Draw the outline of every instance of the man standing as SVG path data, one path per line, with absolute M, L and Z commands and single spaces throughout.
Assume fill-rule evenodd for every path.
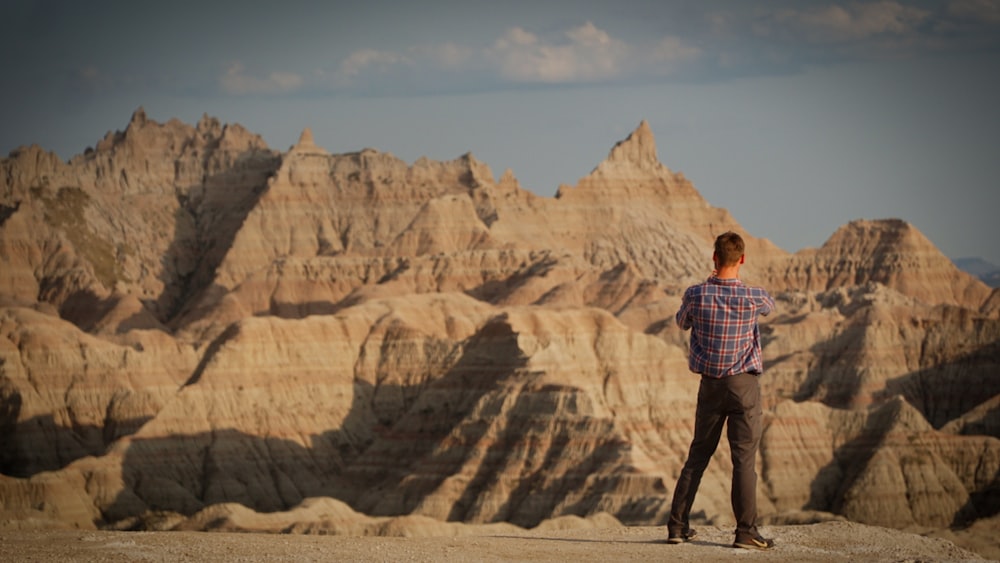
M 737 276 L 745 259 L 743 239 L 737 233 L 727 232 L 716 238 L 713 257 L 715 272 L 706 282 L 690 287 L 686 290 L 675 320 L 682 330 L 691 329 L 689 352 L 689 369 L 701 375 L 695 419 L 694 435 L 686 462 L 675 487 L 668 527 L 668 543 L 682 543 L 692 540 L 697 533 L 689 527 L 689 514 L 703 474 L 718 444 L 725 424 L 733 462 L 732 503 L 736 524 L 734 547 L 753 549 L 770 549 L 774 542 L 761 536 L 756 527 L 756 479 L 755 462 L 762 431 L 759 376 L 764 372 L 757 315 L 768 315 L 774 308 L 774 301 L 764 289 L 744 286 Z

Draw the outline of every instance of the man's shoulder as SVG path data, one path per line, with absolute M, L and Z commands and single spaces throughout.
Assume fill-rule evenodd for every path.
M 721 294 L 733 296 L 744 296 L 754 298 L 764 298 L 771 299 L 770 294 L 763 287 L 747 285 L 740 280 L 735 280 L 731 283 L 726 283 L 718 284 L 707 281 L 690 287 L 689 290 L 694 294 Z
M 711 294 L 712 292 L 725 293 L 731 295 L 735 292 L 753 296 L 770 296 L 765 288 L 757 286 L 752 286 L 745 284 L 740 279 L 727 280 L 725 281 L 717 280 L 714 284 L 712 279 L 710 279 L 687 287 L 685 291 L 685 295 Z
M 772 311 L 775 306 L 774 298 L 762 287 L 751 286 L 747 287 L 748 293 L 747 292 L 748 297 L 756 302 L 763 307 L 762 314 L 767 315 Z
M 694 295 L 699 294 L 711 289 L 714 285 L 707 281 L 706 281 L 700 283 L 689 286 L 685 291 L 685 295 Z

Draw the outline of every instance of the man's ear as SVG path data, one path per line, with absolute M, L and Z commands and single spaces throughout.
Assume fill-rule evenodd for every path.
M 740 257 L 739 264 L 744 264 L 745 259 L 745 255 L 741 255 Z

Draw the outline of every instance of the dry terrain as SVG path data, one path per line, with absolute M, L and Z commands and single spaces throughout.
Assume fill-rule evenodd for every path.
M 955 562 L 984 560 L 980 555 L 958 548 L 951 542 L 846 522 L 834 522 L 804 526 L 763 527 L 766 536 L 775 538 L 776 548 L 767 552 L 732 549 L 732 534 L 729 528 L 709 527 L 699 529 L 699 539 L 684 545 L 665 544 L 662 527 L 594 527 L 515 532 L 506 530 L 492 534 L 441 537 L 384 537 L 175 532 L 102 532 L 98 531 L 0 532 L 4 548 L 0 561 L 140 561 L 159 562 L 194 561 L 404 561 L 427 562 L 464 561 L 671 561 L 697 563 L 741 561 L 766 561 L 771 563 L 885 561 Z
M 856 219 L 837 229 L 821 247 L 789 252 L 744 230 L 729 211 L 706 202 L 690 179 L 663 164 L 647 122 L 615 145 L 593 171 L 548 199 L 522 187 L 509 169 L 498 175 L 470 153 L 444 163 L 423 158 L 409 164 L 376 149 L 331 155 L 306 131 L 288 151 L 274 150 L 252 131 L 205 116 L 196 124 L 150 119 L 140 107 L 127 124 L 66 162 L 36 145 L 16 150 L 0 161 L 0 525 L 4 557 L 164 559 L 306 558 L 419 559 L 627 559 L 765 557 L 729 550 L 731 460 L 722 446 L 708 468 L 693 509 L 704 540 L 680 547 L 656 544 L 691 436 L 698 381 L 686 368 L 686 336 L 671 321 L 686 287 L 708 276 L 714 236 L 733 229 L 748 241 L 743 280 L 771 291 L 778 309 L 763 321 L 765 427 L 758 461 L 760 514 L 789 560 L 952 560 L 972 557 L 933 535 L 992 558 L 1000 556 L 1000 293 L 958 269 L 915 226 L 896 218 Z M 567 518 L 608 524 L 566 527 Z

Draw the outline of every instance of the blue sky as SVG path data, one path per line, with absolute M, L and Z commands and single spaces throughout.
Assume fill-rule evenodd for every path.
M 727 208 L 752 235 L 768 238 L 789 251 L 820 245 L 840 226 L 856 218 L 898 217 L 911 222 L 951 258 L 978 256 L 1000 265 L 997 216 L 1000 202 L 1000 0 L 872 1 L 614 0 L 304 2 L 300 1 L 97 2 L 6 0 L 0 46 L 6 58 L 0 85 L 0 154 L 34 142 L 66 159 L 94 145 L 109 130 L 123 129 L 137 106 L 158 122 L 175 117 L 193 124 L 205 113 L 258 132 L 273 149 L 285 150 L 310 126 L 319 145 L 336 154 L 371 147 L 412 162 L 422 156 L 447 161 L 470 151 L 498 175 L 510 168 L 525 188 L 546 196 L 588 174 L 642 119 L 651 123 L 662 163 L 685 174 L 712 205 Z

